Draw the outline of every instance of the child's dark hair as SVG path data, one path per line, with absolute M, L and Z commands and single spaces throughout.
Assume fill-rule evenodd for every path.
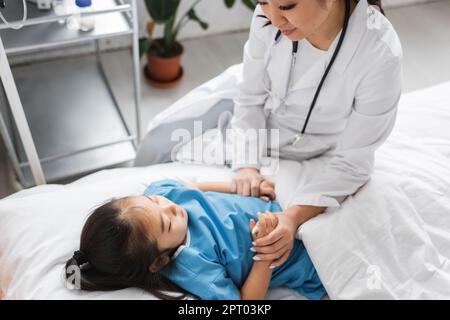
M 88 218 L 83 228 L 80 243 L 80 250 L 76 251 L 73 257 L 67 261 L 65 268 L 66 279 L 73 277 L 74 266 L 80 269 L 80 277 L 79 281 L 80 289 L 90 291 L 109 291 L 133 287 L 141 288 L 159 298 L 172 300 L 184 298 L 189 294 L 157 272 L 149 272 L 149 266 L 165 252 L 160 252 L 155 241 L 147 237 L 143 225 L 136 219 L 123 215 L 117 200 L 112 200 L 96 209 Z M 181 294 L 177 296 L 164 294 L 163 291 L 177 292 Z

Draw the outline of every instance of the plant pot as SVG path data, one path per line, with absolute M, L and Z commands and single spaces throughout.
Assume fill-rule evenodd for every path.
M 154 50 L 150 49 L 147 53 L 147 59 L 148 63 L 144 69 L 144 74 L 147 81 L 152 85 L 159 88 L 171 88 L 179 84 L 184 74 L 183 69 L 181 66 L 181 59 L 184 49 L 180 43 L 176 42 L 176 47 L 172 55 L 165 57 L 159 56 Z M 162 41 L 160 38 L 154 41 Z

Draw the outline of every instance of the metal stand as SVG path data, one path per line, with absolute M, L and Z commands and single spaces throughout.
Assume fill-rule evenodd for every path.
M 71 16 L 57 16 L 52 13 L 44 13 L 37 10 L 30 10 L 30 17 L 23 29 L 19 31 L 7 30 L 0 24 L 0 35 L 4 41 L 5 47 L 0 38 L 0 73 L 15 125 L 23 151 L 14 146 L 14 133 L 9 130 L 0 112 L 0 133 L 4 139 L 8 154 L 16 174 L 24 186 L 44 184 L 48 181 L 56 181 L 127 162 L 133 160 L 141 137 L 140 114 L 140 76 L 137 7 L 136 0 L 131 0 L 131 4 L 126 4 L 121 0 L 101 0 L 91 14 L 96 14 L 97 22 L 95 30 L 89 33 L 82 33 L 68 29 L 56 22 Z M 132 47 L 134 98 L 136 129 L 136 134 L 132 134 L 115 97 L 102 63 L 99 40 L 124 35 L 132 35 Z M 77 64 L 72 62 L 66 64 L 46 62 L 43 66 L 32 66 L 21 67 L 16 71 L 15 82 L 5 54 L 14 54 L 52 48 L 59 48 L 93 41 L 95 45 L 95 61 L 82 56 Z M 21 75 L 22 68 L 27 68 L 28 76 Z M 74 88 L 80 89 L 81 93 L 74 95 Z M 36 79 L 30 79 L 30 75 L 36 75 Z M 18 94 L 22 91 L 22 101 Z
M 8 61 L 1 37 L 0 38 L 0 74 L 7 98 L 10 103 L 12 113 L 19 132 L 20 137 L 24 147 L 26 155 L 29 160 L 32 173 L 37 185 L 45 184 L 46 183 L 44 175 L 34 143 L 20 98 L 15 83 Z M 5 137 L 6 147 L 9 155 L 12 160 L 14 169 L 20 178 L 23 179 L 22 173 L 19 169 L 18 162 L 10 137 L 6 128 L 5 122 L 0 113 L 0 126 L 2 130 L 0 132 Z

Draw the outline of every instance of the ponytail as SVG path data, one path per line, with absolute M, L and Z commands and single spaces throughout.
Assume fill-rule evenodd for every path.
M 385 14 L 385 13 L 382 6 L 381 0 L 367 0 L 369 5 L 375 5 L 379 7 L 380 11 L 384 16 Z

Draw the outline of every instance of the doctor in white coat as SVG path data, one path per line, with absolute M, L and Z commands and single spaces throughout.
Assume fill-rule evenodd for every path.
M 262 144 L 254 134 L 241 135 L 241 143 L 245 148 L 245 154 L 238 153 L 233 157 L 234 183 L 235 191 L 240 194 L 258 196 L 260 183 L 265 179 L 260 172 L 262 156 L 267 152 L 272 156 L 277 152 L 278 157 L 306 162 L 323 160 L 320 170 L 299 173 L 305 178 L 297 188 L 290 206 L 280 215 L 277 228 L 269 235 L 255 242 L 256 260 L 272 261 L 271 267 L 277 267 L 286 261 L 291 251 L 297 229 L 306 221 L 332 207 L 339 207 L 343 200 L 367 182 L 374 168 L 374 155 L 376 150 L 387 138 L 394 126 L 402 86 L 401 71 L 402 49 L 399 39 L 392 25 L 384 15 L 379 0 L 265 0 L 259 2 L 254 14 L 249 37 L 244 50 L 243 78 L 239 85 L 239 94 L 234 100 L 235 106 L 231 126 L 237 132 L 248 132 L 267 128 L 269 137 L 274 130 L 278 130 L 279 144 L 276 149 L 266 141 Z

